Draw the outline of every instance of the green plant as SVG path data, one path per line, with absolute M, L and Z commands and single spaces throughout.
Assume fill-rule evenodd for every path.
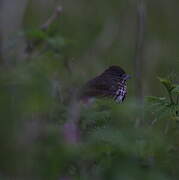
M 167 95 L 162 97 L 152 96 L 147 97 L 147 99 L 150 104 L 150 109 L 156 116 L 156 117 L 152 123 L 153 124 L 159 119 L 167 119 L 165 132 L 167 133 L 170 125 L 171 124 L 170 122 L 172 119 L 175 123 L 179 121 L 179 117 L 178 113 L 179 109 L 179 84 L 174 83 L 172 79 L 170 78 L 163 78 L 159 77 L 158 79 L 165 89 L 167 93 Z

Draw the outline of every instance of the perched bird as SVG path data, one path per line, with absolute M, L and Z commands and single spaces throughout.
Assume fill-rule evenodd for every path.
M 124 100 L 126 96 L 127 90 L 126 79 L 127 81 L 130 77 L 130 75 L 126 74 L 124 70 L 121 67 L 117 66 L 112 66 L 107 69 L 101 74 L 93 79 L 87 82 L 82 89 L 80 95 L 80 99 L 82 99 L 84 101 L 88 101 L 88 99 L 96 97 L 108 97 L 113 98 L 116 102 L 120 103 Z
M 120 103 L 125 99 L 127 91 L 127 87 L 126 82 L 130 77 L 130 76 L 126 74 L 124 70 L 118 66 L 111 66 L 103 72 L 103 73 L 89 81 L 83 86 L 77 94 L 73 93 L 75 94 L 75 100 L 72 102 L 71 106 L 69 113 L 69 117 L 68 121 L 64 124 L 63 133 L 66 142 L 70 144 L 75 144 L 79 142 L 80 140 L 80 131 L 78 126 L 81 107 L 79 102 L 81 102 L 86 105 L 87 105 L 91 104 L 89 100 L 94 98 L 97 97 L 108 97 L 113 98 L 116 102 Z

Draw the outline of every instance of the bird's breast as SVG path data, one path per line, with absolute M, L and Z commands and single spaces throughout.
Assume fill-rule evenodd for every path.
M 122 85 L 121 87 L 121 84 L 115 94 L 114 98 L 116 102 L 121 103 L 125 98 L 127 92 L 127 88 L 126 85 Z

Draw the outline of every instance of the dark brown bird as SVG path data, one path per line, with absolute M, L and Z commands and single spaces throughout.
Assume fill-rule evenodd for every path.
M 125 99 L 127 91 L 127 88 L 126 81 L 131 77 L 125 73 L 125 72 L 121 67 L 117 66 L 112 66 L 107 69 L 101 74 L 93 79 L 87 82 L 84 86 L 81 92 L 80 99 L 84 100 L 85 101 L 89 99 L 89 98 L 98 97 L 108 97 L 113 98 L 116 102 L 120 103 L 121 102 Z

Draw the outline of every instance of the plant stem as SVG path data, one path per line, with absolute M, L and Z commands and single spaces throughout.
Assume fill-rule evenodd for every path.
M 171 91 L 169 88 L 166 88 L 169 95 L 170 103 L 170 105 L 174 105 L 175 104 L 172 96 Z

